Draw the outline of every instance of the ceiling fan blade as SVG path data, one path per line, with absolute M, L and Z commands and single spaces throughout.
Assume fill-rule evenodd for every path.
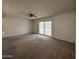
M 38 16 L 37 16 L 33 13 L 30 11 L 29 13 L 25 12 L 20 12 L 18 13 L 25 17 L 36 18 L 38 18 Z

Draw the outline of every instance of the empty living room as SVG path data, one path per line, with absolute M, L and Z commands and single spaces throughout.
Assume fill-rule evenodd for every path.
M 2 0 L 2 59 L 75 59 L 75 51 L 76 35 L 76 0 Z

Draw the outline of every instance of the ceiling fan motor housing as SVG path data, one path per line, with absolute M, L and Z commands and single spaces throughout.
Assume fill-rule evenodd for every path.
M 34 14 L 29 14 L 31 18 L 32 16 L 33 18 Z

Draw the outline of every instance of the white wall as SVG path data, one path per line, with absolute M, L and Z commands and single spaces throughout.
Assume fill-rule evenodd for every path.
M 77 31 L 75 30 L 76 28 L 75 29 L 76 25 L 75 22 L 76 24 L 76 17 L 75 12 L 69 12 L 71 13 L 66 13 L 59 15 L 58 15 L 54 17 L 43 19 L 35 21 L 34 20 L 33 31 L 34 33 L 38 33 L 39 32 L 38 27 L 39 29 L 39 25 L 38 25 L 39 21 L 42 21 L 51 20 L 53 24 L 51 25 L 53 26 L 52 29 L 52 36 L 55 38 L 59 39 L 70 42 L 75 42 L 76 38 L 75 36 L 76 36 L 75 32 Z M 35 26 L 36 24 L 37 26 Z
M 31 33 L 31 24 L 29 19 L 27 19 L 16 17 L 11 17 L 7 16 L 9 17 L 3 17 L 2 24 L 3 22 L 3 30 L 4 32 L 3 37 L 7 37 L 12 36 L 24 34 Z
M 75 33 L 76 29 L 75 31 L 76 27 L 76 16 L 75 12 L 71 12 L 73 13 L 67 13 L 60 15 L 56 16 L 54 19 L 54 26 L 55 24 L 53 32 L 53 37 L 63 40 L 71 42 L 75 42 L 76 38 L 75 36 L 77 35 Z

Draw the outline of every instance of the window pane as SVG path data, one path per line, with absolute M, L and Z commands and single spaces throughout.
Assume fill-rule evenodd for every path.
M 46 21 L 45 24 L 45 35 L 47 35 L 51 36 L 51 26 L 52 22 L 50 21 Z
M 44 22 L 39 22 L 39 34 L 44 34 Z

